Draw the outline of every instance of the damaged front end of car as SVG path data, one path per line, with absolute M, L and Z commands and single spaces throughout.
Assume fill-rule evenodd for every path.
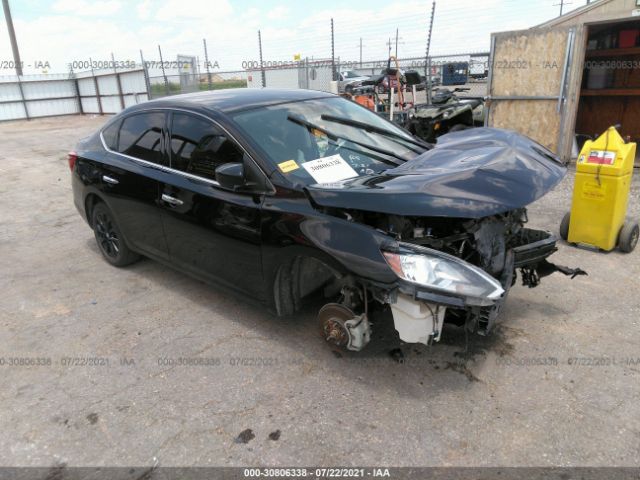
M 316 208 L 326 214 L 375 229 L 379 250 L 387 269 L 393 272 L 396 281 L 378 281 L 375 275 L 345 276 L 341 281 L 339 300 L 322 308 L 319 317 L 325 338 L 330 342 L 351 350 L 361 350 L 371 338 L 368 307 L 371 301 L 390 306 L 395 327 L 402 341 L 429 345 L 440 340 L 444 323 L 450 322 L 482 335 L 487 335 L 492 329 L 512 286 L 517 282 L 518 273 L 523 286 L 536 287 L 541 278 L 557 271 L 572 277 L 586 273 L 581 270 L 555 265 L 547 260 L 557 249 L 555 236 L 547 231 L 529 228 L 526 206 L 546 193 L 562 179 L 566 170 L 553 154 L 536 143 L 518 134 L 494 129 L 478 129 L 473 133 L 464 132 L 445 136 L 437 146 L 417 159 L 374 178 L 358 178 L 330 186 L 309 187 L 309 195 Z
M 556 271 L 573 276 L 584 273 L 580 270 L 555 265 L 546 259 L 557 250 L 555 236 L 549 232 L 525 227 L 527 219 L 525 208 L 481 219 L 457 222 L 455 227 L 437 232 L 430 228 L 413 227 L 413 235 L 385 247 L 383 254 L 390 267 L 398 277 L 398 287 L 388 298 L 397 331 L 403 341 L 429 344 L 439 340 L 444 321 L 464 326 L 470 331 L 485 335 L 491 331 L 511 288 L 516 282 L 519 273 L 523 286 L 536 287 L 541 278 Z

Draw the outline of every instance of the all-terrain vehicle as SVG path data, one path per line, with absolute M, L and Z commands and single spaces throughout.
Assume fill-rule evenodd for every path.
M 484 97 L 458 97 L 455 93 L 469 91 L 469 88 L 458 87 L 453 90 L 442 88 L 433 89 L 432 103 L 417 104 L 409 110 L 408 119 L 404 127 L 413 134 L 430 143 L 435 143 L 438 136 L 448 133 L 483 125 L 484 121 Z

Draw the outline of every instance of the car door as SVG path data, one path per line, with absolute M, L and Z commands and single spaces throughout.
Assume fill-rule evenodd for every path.
M 171 113 L 169 146 L 170 168 L 177 173 L 166 177 L 160 188 L 160 201 L 168 246 L 172 262 L 193 273 L 224 284 L 229 287 L 252 295 L 260 299 L 264 297 L 261 261 L 261 209 L 262 195 L 224 190 L 215 180 L 215 168 L 226 163 L 237 163 L 245 161 L 243 150 L 225 134 L 223 130 L 212 121 L 199 115 L 176 111 Z
M 166 136 L 166 113 L 158 110 L 135 113 L 108 127 L 101 134 L 108 151 L 109 161 L 102 165 L 102 171 L 100 176 L 101 188 L 108 202 L 128 243 L 133 249 L 142 253 L 168 259 L 168 249 L 163 228 L 158 200 L 159 190 L 159 177 L 162 167 L 168 166 L 168 159 L 164 147 Z

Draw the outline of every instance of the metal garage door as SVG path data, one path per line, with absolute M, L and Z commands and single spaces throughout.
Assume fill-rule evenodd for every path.
M 487 125 L 515 130 L 536 140 L 551 150 L 565 157 L 572 136 L 566 134 L 567 114 L 566 98 L 573 60 L 575 31 L 574 27 L 556 27 L 549 29 L 537 29 L 497 33 L 492 35 L 488 98 Z

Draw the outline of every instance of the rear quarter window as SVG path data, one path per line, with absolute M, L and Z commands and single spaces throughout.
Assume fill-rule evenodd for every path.
M 165 114 L 161 112 L 149 112 L 136 114 L 126 117 L 122 122 L 118 137 L 118 152 L 140 159 L 159 164 L 163 163 L 162 142 L 162 131 L 164 127 L 165 119 Z
M 111 150 L 117 150 L 117 144 L 118 132 L 121 122 L 117 121 L 102 130 L 102 136 L 107 147 Z

